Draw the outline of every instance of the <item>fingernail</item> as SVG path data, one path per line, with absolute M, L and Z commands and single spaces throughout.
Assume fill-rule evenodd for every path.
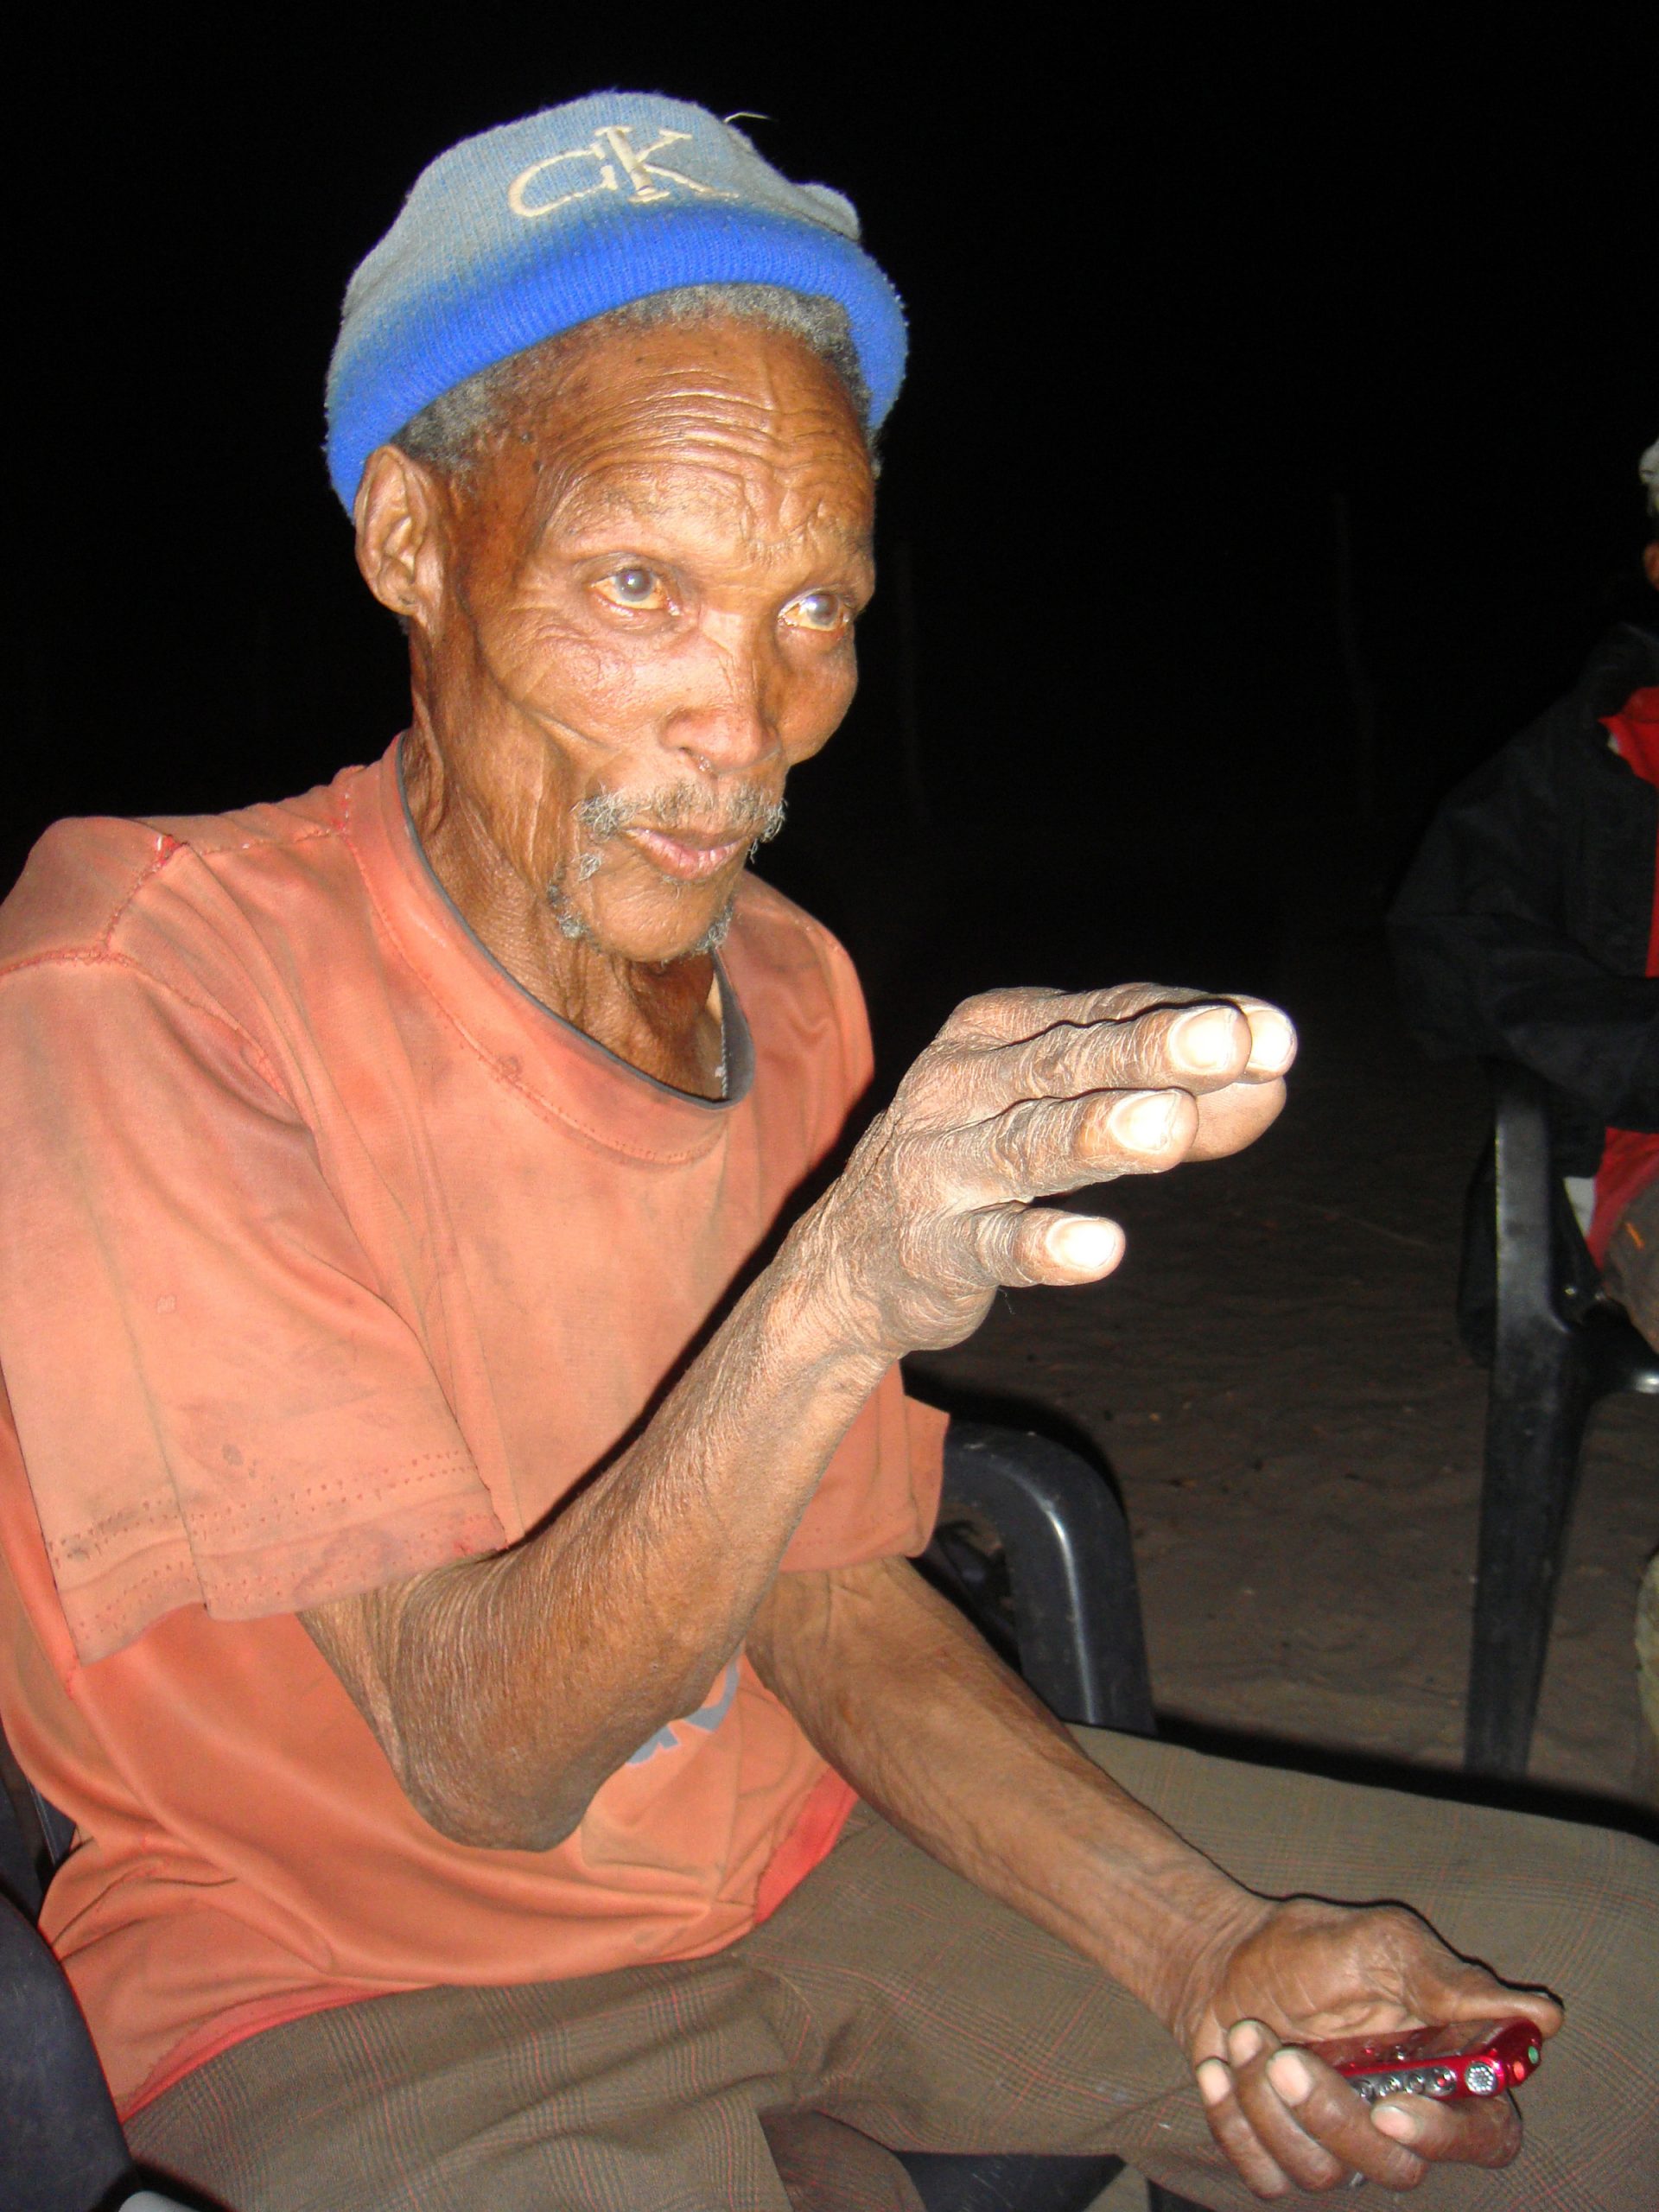
M 1137 1150 L 1150 1151 L 1158 1149 L 1166 1141 L 1172 1131 L 1178 1108 L 1178 1101 L 1166 1092 L 1138 1093 L 1116 1103 L 1109 1116 L 1109 1129 L 1115 1138 Z
M 1372 2124 L 1390 2139 L 1403 2143 L 1414 2141 L 1421 2132 L 1421 2124 L 1418 2116 L 1405 2107 L 1383 2103 L 1372 2107 Z
M 1290 1025 L 1282 1016 L 1255 1011 L 1250 1016 L 1252 1033 L 1251 1065 L 1262 1071 L 1277 1071 L 1287 1065 L 1294 1051 L 1294 1033 Z
M 1210 2058 L 1200 2063 L 1196 2069 L 1197 2086 L 1205 2105 L 1215 2107 L 1226 2099 L 1231 2090 L 1231 2080 L 1227 2066 L 1218 2059 Z
M 1088 1217 L 1070 1217 L 1051 1229 L 1046 1241 L 1051 1253 L 1063 1265 L 1080 1271 L 1105 1269 L 1121 1257 L 1124 1241 L 1122 1229 L 1110 1221 Z
M 1264 2032 L 1257 2024 L 1249 2021 L 1236 2024 L 1228 2032 L 1229 2056 L 1235 2066 L 1247 2064 L 1263 2048 L 1265 2041 Z
M 1313 2092 L 1313 2079 L 1302 2057 L 1294 2050 L 1281 2050 L 1268 2062 L 1267 2071 L 1270 2082 L 1285 2101 L 1294 2106 L 1302 2104 Z
M 1208 1070 L 1222 1065 L 1233 1056 L 1234 1012 L 1229 1008 L 1212 1006 L 1198 1008 L 1180 1015 L 1170 1027 L 1169 1045 L 1177 1057 L 1194 1070 Z

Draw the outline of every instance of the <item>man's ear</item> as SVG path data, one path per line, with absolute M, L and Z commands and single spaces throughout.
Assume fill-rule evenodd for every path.
M 1643 557 L 1644 572 L 1649 583 L 1656 590 L 1659 590 L 1659 537 L 1656 537 L 1645 546 Z
M 444 562 L 444 518 L 442 491 L 428 472 L 397 448 L 384 444 L 369 455 L 353 505 L 357 561 L 360 572 L 377 599 L 394 614 L 421 627 L 429 627 L 442 587 Z

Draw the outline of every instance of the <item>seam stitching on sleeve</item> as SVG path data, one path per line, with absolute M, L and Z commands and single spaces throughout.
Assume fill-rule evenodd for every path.
M 256 1064 L 256 1071 L 277 1096 L 294 1111 L 297 1110 L 275 1066 L 257 1041 L 227 1014 L 155 974 L 129 955 L 105 946 L 61 950 L 31 955 L 0 969 L 0 983 L 34 969 L 51 967 L 118 969 L 133 975 L 219 1027 L 244 1046 Z

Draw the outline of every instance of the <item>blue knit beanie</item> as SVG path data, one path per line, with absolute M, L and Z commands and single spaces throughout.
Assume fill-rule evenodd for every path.
M 334 489 L 349 512 L 368 454 L 434 399 L 476 372 L 552 335 L 642 297 L 688 284 L 766 283 L 837 300 L 846 308 L 877 426 L 893 404 L 902 378 L 907 342 L 902 308 L 893 286 L 861 246 L 854 206 L 826 186 L 789 182 L 738 131 L 698 106 L 646 93 L 605 92 L 569 103 L 461 142 L 423 170 L 391 228 L 353 275 L 327 378 L 327 462 Z

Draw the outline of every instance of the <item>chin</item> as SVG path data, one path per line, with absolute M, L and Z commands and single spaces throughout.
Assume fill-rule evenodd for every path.
M 681 962 L 715 952 L 725 940 L 732 918 L 736 886 L 722 899 L 699 901 L 696 916 L 679 910 L 654 926 L 638 916 L 607 917 L 603 912 L 585 914 L 569 906 L 556 906 L 561 927 L 567 937 L 587 944 L 606 957 L 642 967 L 670 967 Z

